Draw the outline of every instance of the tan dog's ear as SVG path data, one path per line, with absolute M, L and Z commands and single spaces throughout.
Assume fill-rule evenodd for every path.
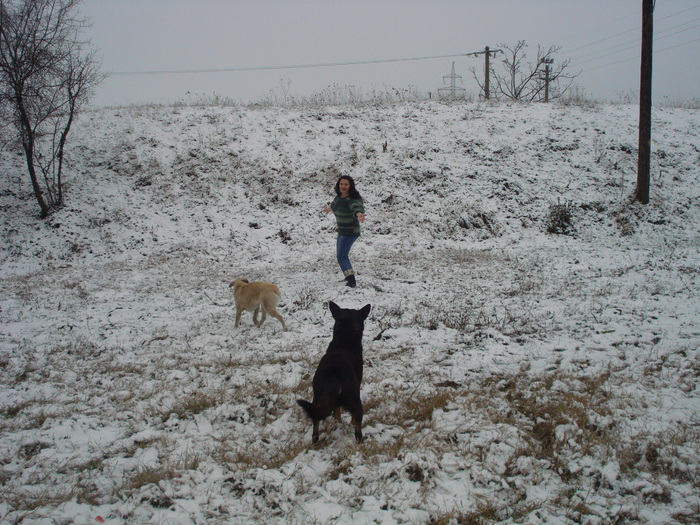
M 235 282 L 237 281 L 232 281 L 229 285 L 229 287 L 233 287 L 235 286 Z
M 245 279 L 239 279 L 243 282 L 247 284 L 251 283 L 250 282 L 249 280 L 244 278 Z

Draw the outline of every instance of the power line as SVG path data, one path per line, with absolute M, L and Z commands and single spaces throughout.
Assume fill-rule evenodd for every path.
M 639 48 L 639 41 L 635 41 L 633 42 L 627 42 L 614 47 L 619 47 L 623 45 L 628 46 L 618 50 L 603 54 L 594 54 L 594 56 L 585 60 L 577 59 L 570 59 L 577 65 L 583 64 L 594 61 L 630 50 Z M 654 39 L 655 42 L 677 35 L 685 31 L 699 27 L 700 27 L 700 24 L 697 25 L 672 34 L 659 37 Z M 584 55 L 584 58 L 592 55 Z M 627 45 L 631 43 L 633 45 Z M 608 49 L 614 49 L 613 47 Z
M 622 20 L 629 20 L 631 15 L 626 15 L 621 17 L 614 19 L 606 21 L 597 25 L 597 29 L 600 30 L 602 27 L 611 25 Z M 590 30 L 589 29 L 572 34 L 561 35 L 554 41 L 559 40 L 565 36 L 569 38 L 573 38 L 577 37 L 581 35 L 590 35 Z M 568 52 L 573 52 L 590 46 L 600 42 L 601 41 L 596 41 L 575 48 L 567 51 Z M 616 36 L 620 36 L 618 35 L 614 35 L 609 38 L 613 38 Z M 629 32 L 630 31 L 626 31 L 622 34 Z M 607 40 L 607 38 L 603 40 Z
M 471 56 L 475 56 L 481 52 L 464 53 L 418 57 L 385 59 L 357 61 L 304 64 L 218 68 L 170 70 L 118 71 L 108 73 L 108 76 L 138 76 L 217 73 L 232 72 L 267 71 L 314 68 L 336 67 L 390 63 L 441 59 Z M 623 52 L 637 47 L 639 40 L 624 42 L 603 51 L 634 43 L 634 46 L 624 48 L 617 51 L 601 55 L 601 51 L 589 53 L 573 60 L 577 60 L 591 56 L 595 57 L 583 62 L 591 62 L 589 61 Z M 574 52 L 612 39 L 639 30 L 639 26 L 578 47 L 568 52 Z M 662 18 L 656 21 L 665 20 L 700 7 L 699 5 L 685 9 Z M 665 30 L 658 34 L 662 34 L 699 20 L 695 19 Z M 665 38 L 698 27 L 697 25 L 676 32 L 672 35 L 663 36 L 656 39 Z M 627 61 L 632 59 L 627 59 L 611 64 L 591 68 L 590 70 Z M 670 49 L 691 43 L 696 41 L 691 41 L 665 49 Z
M 655 20 L 657 23 L 672 17 L 677 16 L 686 12 L 692 10 L 699 8 L 700 8 L 700 4 L 695 6 L 691 7 L 664 17 Z
M 655 41 L 682 33 L 682 32 L 699 27 L 696 25 L 676 31 L 678 28 L 700 21 L 700 19 L 694 19 L 679 25 L 655 33 Z M 633 44 L 639 46 L 640 38 L 634 38 L 636 39 L 626 41 L 616 45 L 600 51 L 596 51 L 577 57 L 570 58 L 573 61 L 577 61 L 589 57 L 594 57 L 602 52 L 618 48 L 626 45 Z M 675 31 L 672 35 L 665 34 L 671 31 Z M 607 56 L 606 54 L 601 56 Z
M 461 57 L 469 55 L 469 53 L 459 53 L 461 54 L 444 55 L 421 57 L 373 60 L 346 62 L 288 65 L 276 66 L 240 67 L 205 69 L 171 70 L 129 71 L 112 72 L 108 75 L 119 76 L 154 75 L 177 74 L 191 74 L 210 73 L 231 72 L 262 71 L 315 68 L 375 64 L 439 59 Z
M 618 61 L 589 68 L 584 71 L 588 72 L 607 67 L 636 60 L 640 60 L 638 56 L 622 59 Z M 687 45 L 697 42 L 700 42 L 700 38 L 673 45 L 662 49 L 654 50 L 654 55 L 661 52 L 666 51 Z
M 700 38 L 681 43 L 661 49 L 655 52 L 655 53 L 677 48 L 686 45 L 700 41 Z
M 572 53 L 581 49 L 583 49 L 599 43 L 605 42 L 612 39 L 629 33 L 641 31 L 641 25 L 637 25 L 637 26 L 633 28 L 604 38 L 578 47 L 567 51 L 568 53 Z M 666 16 L 662 18 L 656 19 L 656 23 L 677 16 L 692 10 L 700 8 L 700 5 L 697 5 Z
M 624 31 L 596 41 L 580 46 L 569 51 L 569 53 L 577 51 L 593 45 L 601 43 L 626 34 L 639 31 L 640 27 L 637 27 L 632 29 Z

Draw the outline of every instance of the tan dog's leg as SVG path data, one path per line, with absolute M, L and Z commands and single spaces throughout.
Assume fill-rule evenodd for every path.
M 234 327 L 238 327 L 239 325 L 242 312 L 242 308 L 236 306 L 236 314 L 235 323 Z
M 287 327 L 283 318 L 276 310 L 276 301 L 263 301 L 263 312 L 267 311 L 269 314 L 277 319 L 282 323 L 283 331 L 287 331 Z
M 255 325 L 255 326 L 260 327 L 264 321 L 265 319 L 265 312 L 264 308 L 261 307 L 263 306 L 259 306 L 255 308 L 253 315 L 253 321 Z M 260 321 L 258 321 L 258 315 L 260 312 L 262 308 L 262 317 Z
M 282 325 L 283 331 L 287 331 L 286 323 L 281 315 L 275 311 L 271 311 L 270 314 L 271 315 L 276 318 L 280 321 Z

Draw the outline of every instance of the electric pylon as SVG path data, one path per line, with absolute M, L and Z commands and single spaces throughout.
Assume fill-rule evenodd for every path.
M 455 63 L 453 60 L 451 74 L 443 76 L 443 84 L 448 78 L 450 81 L 450 87 L 443 87 L 438 89 L 438 96 L 441 98 L 448 98 L 451 100 L 455 100 L 459 98 L 465 98 L 466 90 L 465 88 L 457 86 L 457 78 L 462 84 L 462 76 L 455 73 Z

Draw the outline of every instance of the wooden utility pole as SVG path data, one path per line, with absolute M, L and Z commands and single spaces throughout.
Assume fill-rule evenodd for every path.
M 545 103 L 549 102 L 549 86 L 551 79 L 550 75 L 551 71 L 550 65 L 554 63 L 554 59 L 550 58 L 545 58 L 541 60 L 541 63 L 545 64 L 545 70 L 544 77 L 540 77 L 540 81 L 541 80 L 545 82 L 545 88 L 544 101 Z
M 640 98 L 639 132 L 638 153 L 638 165 L 636 199 L 643 204 L 648 204 L 649 200 L 650 182 L 651 130 L 652 94 L 652 60 L 653 38 L 653 14 L 656 0 L 642 0 L 642 32 L 641 55 Z
M 465 56 L 473 56 L 475 57 L 481 54 L 485 54 L 484 86 L 483 84 L 484 94 L 484 98 L 489 101 L 490 97 L 490 58 L 493 54 L 494 57 L 498 52 L 502 52 L 500 49 L 490 50 L 489 46 L 486 46 L 484 51 L 469 53 Z
M 484 51 L 485 57 L 485 70 L 484 95 L 486 100 L 489 100 L 490 96 L 490 73 L 489 75 L 490 69 L 490 53 L 489 46 L 486 46 Z

